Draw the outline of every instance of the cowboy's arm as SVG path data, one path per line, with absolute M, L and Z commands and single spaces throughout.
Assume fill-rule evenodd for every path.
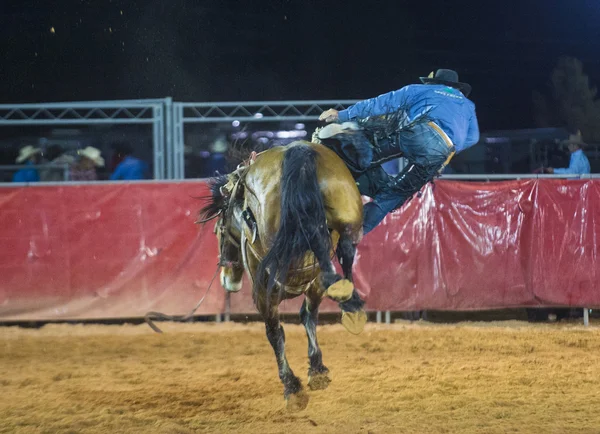
M 585 165 L 581 158 L 578 158 L 576 154 L 571 154 L 570 163 L 568 168 L 556 168 L 553 173 L 558 174 L 582 174 L 587 172 Z
M 466 138 L 465 141 L 465 147 L 469 147 L 475 144 L 479 141 L 480 137 L 480 133 L 478 125 L 478 121 L 475 113 L 474 112 L 470 120 Z
M 346 109 L 339 112 L 338 118 L 340 122 L 344 122 L 355 119 L 362 119 L 371 116 L 377 116 L 395 112 L 405 105 L 410 95 L 409 86 L 404 88 L 386 93 L 374 98 L 361 101 Z

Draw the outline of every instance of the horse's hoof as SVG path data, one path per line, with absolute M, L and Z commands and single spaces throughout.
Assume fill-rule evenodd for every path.
M 334 283 L 327 288 L 326 295 L 338 303 L 342 303 L 349 300 L 352 296 L 354 289 L 353 283 L 346 279 L 342 279 Z
M 308 382 L 308 387 L 312 390 L 325 390 L 328 386 L 331 380 L 326 373 L 318 373 L 309 375 Z
M 288 395 L 286 399 L 286 410 L 293 412 L 304 410 L 307 406 L 309 401 L 309 396 L 303 389 L 298 392 L 293 394 Z
M 367 316 L 364 310 L 362 309 L 356 312 L 343 312 L 341 321 L 346 330 L 351 333 L 357 335 L 362 332 L 367 321 Z

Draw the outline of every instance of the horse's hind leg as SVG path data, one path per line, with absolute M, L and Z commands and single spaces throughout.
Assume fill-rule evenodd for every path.
M 309 358 L 308 385 L 311 390 L 321 390 L 326 389 L 331 381 L 328 376 L 329 371 L 324 365 L 322 361 L 322 353 L 318 344 L 316 331 L 318 320 L 318 311 L 321 300 L 320 296 L 316 294 L 319 288 L 312 287 L 306 295 L 304 302 L 300 311 L 300 318 L 305 328 L 308 340 L 308 354 Z
M 354 334 L 359 334 L 363 329 L 367 319 L 366 313 L 363 310 L 364 302 L 354 287 L 351 299 L 338 303 L 343 312 L 342 323 L 347 330 Z M 356 249 L 355 245 L 351 237 L 344 231 L 338 243 L 336 253 L 344 274 L 345 278 L 352 282 L 352 271 Z
M 323 246 L 313 246 L 313 252 L 318 262 L 321 273 L 320 282 L 322 286 L 326 291 L 326 295 L 337 302 L 342 302 L 350 299 L 352 295 L 353 287 L 352 283 L 348 280 L 341 277 L 336 271 L 330 257 L 330 252 L 326 246 L 322 245 Z
M 342 268 L 343 272 L 345 278 L 352 282 L 353 281 L 352 272 L 353 265 L 356 249 L 356 247 L 351 237 L 344 233 L 340 237 L 336 251 L 337 258 Z
M 287 402 L 287 408 L 293 411 L 297 411 L 306 408 L 309 398 L 303 388 L 299 378 L 295 376 L 291 368 L 288 363 L 285 353 L 285 334 L 279 320 L 278 309 L 272 307 L 268 313 L 263 313 L 265 320 L 267 337 L 275 353 L 278 366 L 279 376 L 284 386 L 284 396 Z

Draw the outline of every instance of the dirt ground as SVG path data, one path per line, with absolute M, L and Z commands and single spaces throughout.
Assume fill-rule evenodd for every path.
M 319 327 L 318 333 L 326 365 L 330 368 L 332 382 L 327 390 L 311 392 L 308 408 L 295 414 L 286 411 L 274 358 L 261 324 L 163 324 L 164 335 L 155 334 L 145 325 L 47 325 L 40 329 L 0 328 L 0 433 L 263 433 L 600 433 L 600 329 L 597 324 L 587 329 L 577 325 L 535 325 L 514 321 L 502 322 L 443 325 L 401 322 L 389 326 L 369 324 L 361 336 L 350 335 L 339 325 Z M 306 384 L 307 357 L 306 338 L 302 326 L 287 324 L 286 328 L 288 361 Z

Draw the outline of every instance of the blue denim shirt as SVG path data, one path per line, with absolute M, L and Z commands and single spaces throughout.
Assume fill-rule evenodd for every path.
M 408 118 L 407 123 L 424 114 L 439 125 L 449 137 L 455 146 L 457 153 L 472 146 L 479 141 L 479 130 L 474 103 L 465 97 L 459 90 L 443 85 L 423 85 L 415 84 L 369 99 L 357 103 L 345 110 L 339 111 L 339 121 L 344 122 L 350 120 L 393 113 L 404 108 Z
M 127 156 L 116 168 L 112 175 L 110 176 L 110 180 L 140 180 L 146 178 L 146 173 L 148 168 L 146 163 L 136 158 L 129 156 Z
M 26 167 L 16 172 L 13 176 L 13 182 L 39 182 L 40 178 L 37 169 L 33 168 L 28 168 Z M 26 165 L 27 166 L 33 165 L 33 162 L 27 162 Z
M 555 174 L 590 174 L 590 164 L 588 159 L 580 148 L 574 152 L 571 154 L 569 168 L 558 168 L 553 170 Z

